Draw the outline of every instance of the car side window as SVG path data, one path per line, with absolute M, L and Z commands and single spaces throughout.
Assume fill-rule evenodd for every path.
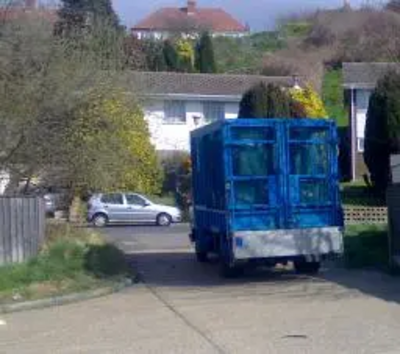
M 126 200 L 128 205 L 144 206 L 146 204 L 144 199 L 137 195 L 133 194 L 129 194 L 127 195 L 126 196 Z
M 118 193 L 115 193 L 111 194 L 106 194 L 102 196 L 101 201 L 101 202 L 105 204 L 122 205 L 124 204 L 122 194 Z

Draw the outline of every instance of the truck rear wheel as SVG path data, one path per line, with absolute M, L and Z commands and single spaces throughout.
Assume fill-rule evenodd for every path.
M 243 268 L 236 265 L 231 265 L 226 262 L 222 260 L 221 259 L 219 266 L 220 277 L 228 279 L 231 278 L 235 278 L 239 276 L 243 273 Z
M 299 261 L 295 261 L 294 264 L 295 269 L 297 273 L 302 274 L 306 274 L 311 275 L 318 274 L 321 265 L 320 262 L 313 262 Z
M 196 249 L 196 258 L 199 263 L 204 263 L 208 262 L 208 254 L 207 252 L 197 251 Z

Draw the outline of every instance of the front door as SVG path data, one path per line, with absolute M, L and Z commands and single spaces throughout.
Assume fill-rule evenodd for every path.
M 101 199 L 104 208 L 107 212 L 108 216 L 110 222 L 124 222 L 128 221 L 128 216 L 122 193 L 111 193 L 109 194 L 104 194 Z
M 136 194 L 125 194 L 127 205 L 129 217 L 129 221 L 134 223 L 143 222 L 155 221 L 155 216 L 154 216 L 150 206 L 147 203 L 145 199 L 140 196 Z
M 336 157 L 336 143 L 334 126 L 322 121 L 320 126 L 315 126 L 315 122 L 308 126 L 306 122 L 298 122 L 294 120 L 287 123 L 286 135 L 288 144 L 285 144 L 286 148 L 287 188 L 287 194 L 285 211 L 286 227 L 290 229 L 334 226 L 337 222 L 337 196 L 335 187 L 337 172 Z

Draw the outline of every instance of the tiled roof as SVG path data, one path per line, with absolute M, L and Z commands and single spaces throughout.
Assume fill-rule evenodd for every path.
M 400 70 L 400 64 L 396 63 L 386 63 L 382 62 L 378 63 L 377 62 L 373 63 L 343 63 L 343 86 L 347 87 L 362 88 L 373 88 L 376 84 L 379 79 L 383 77 L 388 70 Z
M 156 11 L 135 25 L 132 30 L 136 31 L 140 30 L 155 31 L 159 30 L 160 31 L 179 30 L 183 28 L 196 28 L 204 30 L 209 30 L 215 32 L 247 32 L 248 28 L 242 24 L 221 8 L 203 8 L 194 6 L 190 12 L 189 7 L 181 8 L 162 8 Z
M 52 8 L 28 8 L 22 7 L 8 8 L 2 7 L 4 8 L 0 8 L 0 21 L 19 20 L 30 18 L 32 19 L 37 18 L 43 19 L 49 21 L 53 23 L 57 21 L 57 10 Z
M 129 80 L 133 85 L 137 91 L 145 95 L 175 95 L 224 96 L 240 96 L 252 86 L 260 82 L 269 83 L 275 83 L 285 87 L 292 87 L 295 80 L 291 77 L 271 77 L 252 75 L 236 75 L 214 74 L 192 74 L 159 72 L 132 72 Z

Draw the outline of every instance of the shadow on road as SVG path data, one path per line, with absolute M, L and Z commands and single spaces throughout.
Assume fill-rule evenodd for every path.
M 143 280 L 147 285 L 162 288 L 181 287 L 188 288 L 200 288 L 237 287 L 243 285 L 247 287 L 263 285 L 278 287 L 288 296 L 323 295 L 330 298 L 349 297 L 359 296 L 363 294 L 375 297 L 392 302 L 400 302 L 400 279 L 376 271 L 360 270 L 348 270 L 332 266 L 324 267 L 320 275 L 313 277 L 301 276 L 289 270 L 250 269 L 238 278 L 230 279 L 222 279 L 218 273 L 218 265 L 216 260 L 203 264 L 198 263 L 191 252 L 166 252 L 138 253 L 129 255 L 128 258 L 134 268 L 138 269 Z M 296 286 L 296 292 L 285 291 L 292 286 Z

